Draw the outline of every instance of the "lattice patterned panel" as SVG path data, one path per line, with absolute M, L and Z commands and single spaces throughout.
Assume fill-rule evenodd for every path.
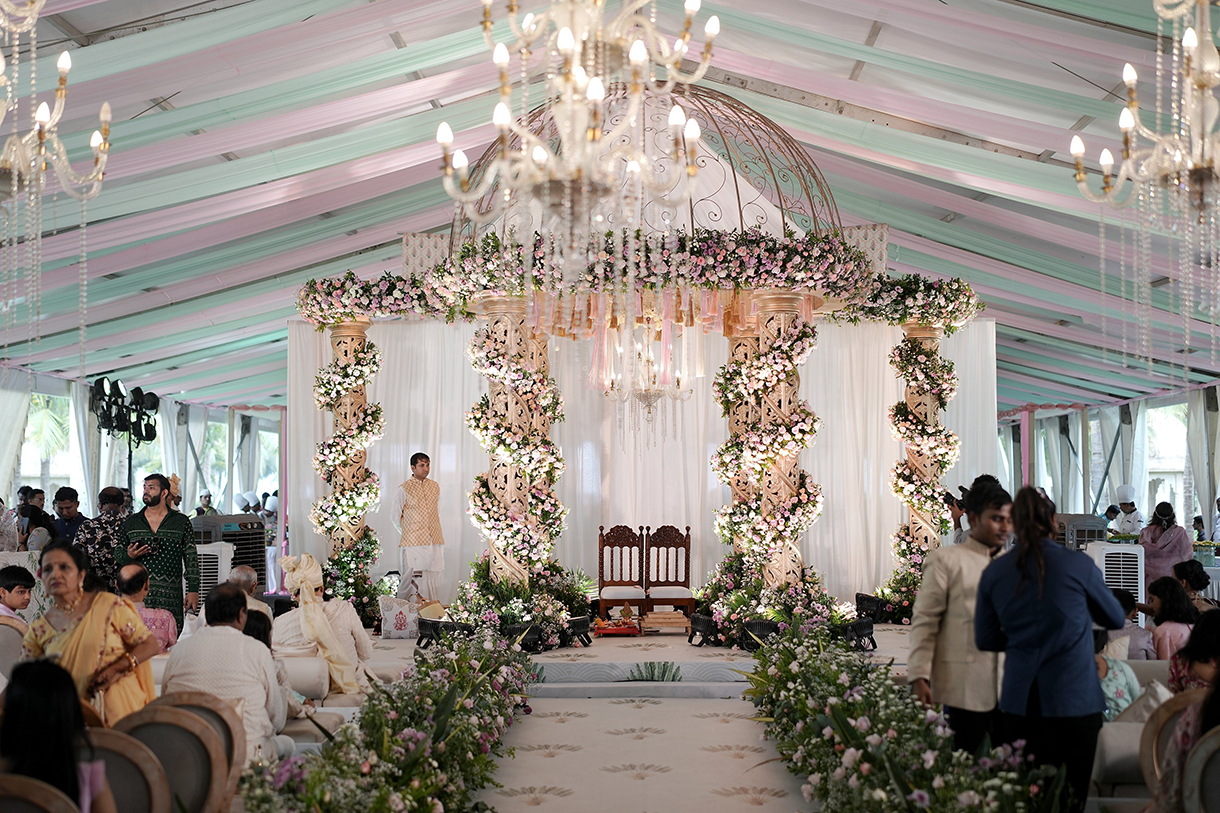
M 405 233 L 402 239 L 402 263 L 404 274 L 409 277 L 414 278 L 425 276 L 450 255 L 450 234 L 440 234 Z
M 863 251 L 868 257 L 870 264 L 870 269 L 875 273 L 884 273 L 887 268 L 888 258 L 888 224 L 872 224 L 863 226 L 845 227 L 842 231 L 843 237 L 849 244 Z

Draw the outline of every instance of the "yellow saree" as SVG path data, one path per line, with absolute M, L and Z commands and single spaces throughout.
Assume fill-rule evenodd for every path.
M 64 631 L 59 631 L 42 615 L 33 622 L 23 640 L 24 649 L 30 657 L 51 657 L 72 675 L 80 695 L 95 707 L 108 727 L 119 719 L 142 708 L 155 698 L 155 687 L 151 666 L 147 661 L 95 696 L 88 696 L 89 684 L 100 669 L 111 663 L 152 634 L 144 624 L 131 601 L 102 591 L 95 596 L 92 605 L 78 623 Z

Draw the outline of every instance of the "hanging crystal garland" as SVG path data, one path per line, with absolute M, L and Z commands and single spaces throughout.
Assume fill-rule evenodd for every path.
M 611 362 L 606 368 L 605 396 L 618 405 L 616 423 L 620 430 L 620 446 L 625 448 L 624 426 L 636 437 L 644 430 L 645 447 L 659 444 L 666 436 L 670 425 L 673 429 L 673 439 L 678 440 L 680 419 L 679 406 L 692 398 L 693 389 L 687 386 L 690 367 L 680 368 L 672 362 L 672 353 L 662 352 L 658 359 L 655 336 L 657 330 L 650 320 L 634 330 L 618 330 L 627 340 L 614 349 L 618 364 Z M 687 344 L 689 338 L 683 337 L 683 346 Z M 684 356 L 688 358 L 689 354 L 684 348 Z

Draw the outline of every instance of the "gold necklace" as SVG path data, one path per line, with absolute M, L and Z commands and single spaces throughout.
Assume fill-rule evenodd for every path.
M 54 606 L 62 612 L 66 614 L 71 614 L 80 603 L 84 596 L 83 590 L 78 590 L 76 598 L 65 606 L 60 604 L 58 600 L 53 600 Z

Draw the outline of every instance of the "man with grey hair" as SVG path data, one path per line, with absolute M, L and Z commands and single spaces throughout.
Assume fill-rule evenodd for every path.
M 256 611 L 264 613 L 269 619 L 273 619 L 273 612 L 267 604 L 254 598 L 254 594 L 258 584 L 258 576 L 254 568 L 246 565 L 238 565 L 231 570 L 228 582 L 238 586 L 246 597 L 247 611 Z M 206 606 L 200 613 L 201 622 L 206 623 Z

